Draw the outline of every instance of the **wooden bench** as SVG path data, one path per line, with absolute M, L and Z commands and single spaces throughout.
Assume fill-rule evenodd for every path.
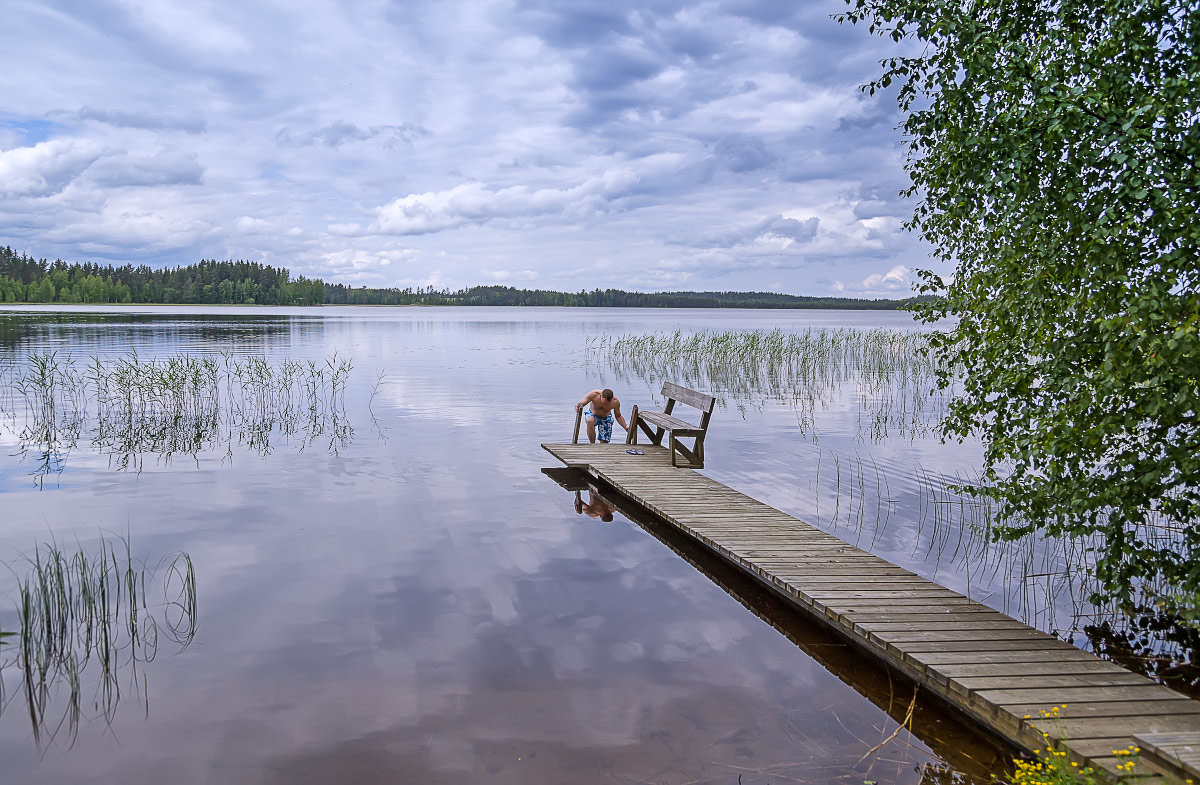
M 715 397 L 664 381 L 661 394 L 668 399 L 663 411 L 640 411 L 635 404 L 632 408 L 627 438 L 627 444 L 637 444 L 639 428 L 653 444 L 661 446 L 664 435 L 669 434 L 669 446 L 672 466 L 698 469 L 704 467 L 704 455 L 703 444 L 712 411 L 716 402 Z M 688 405 L 701 412 L 699 425 L 694 425 L 672 414 L 676 402 Z M 678 440 L 682 438 L 695 438 L 691 450 Z

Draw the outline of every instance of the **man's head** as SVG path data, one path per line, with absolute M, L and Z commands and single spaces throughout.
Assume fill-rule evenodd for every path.
M 605 522 L 610 522 L 615 519 L 613 513 L 609 512 L 605 513 L 601 516 L 601 520 Z
M 614 397 L 614 393 L 612 389 L 606 388 L 601 391 L 601 399 L 605 401 L 611 401 Z

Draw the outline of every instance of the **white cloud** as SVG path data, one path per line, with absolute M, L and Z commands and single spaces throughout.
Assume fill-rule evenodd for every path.
M 70 139 L 56 139 L 37 143 L 31 147 L 20 147 L 0 152 L 0 194 L 7 196 L 47 196 L 60 192 L 103 154 L 101 150 L 95 143 Z
M 481 275 L 488 280 L 499 282 L 526 282 L 535 280 L 538 276 L 537 271 L 530 269 L 513 271 L 507 270 L 485 270 L 481 271 Z
M 829 287 L 835 292 L 880 297 L 908 296 L 912 294 L 912 287 L 915 280 L 911 271 L 908 267 L 901 265 L 895 265 L 885 273 L 876 273 L 869 275 L 858 284 L 846 284 L 841 281 L 833 281 Z
M 87 172 L 86 177 L 95 184 L 104 187 L 184 185 L 198 185 L 202 183 L 205 169 L 199 163 L 195 155 L 176 150 L 162 150 L 150 155 L 139 155 L 117 154 L 105 156 L 96 161 Z
M 869 276 L 862 281 L 863 290 L 880 291 L 907 291 L 912 284 L 911 272 L 908 268 L 902 265 L 893 266 L 886 274 L 874 274 Z
M 422 234 L 447 230 L 470 224 L 481 224 L 500 218 L 533 218 L 550 215 L 568 216 L 575 220 L 612 209 L 615 200 L 626 194 L 639 178 L 628 168 L 609 171 L 569 188 L 533 188 L 521 185 L 492 190 L 479 183 L 464 183 L 446 191 L 407 195 L 377 209 L 375 219 L 370 226 L 371 231 L 393 234 Z
M 249 216 L 239 216 L 234 223 L 235 230 L 240 233 L 257 234 L 273 231 L 275 227 L 272 223 L 263 219 Z

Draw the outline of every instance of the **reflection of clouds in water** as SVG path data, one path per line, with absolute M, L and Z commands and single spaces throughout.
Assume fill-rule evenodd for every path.
M 495 421 L 496 417 L 502 414 L 495 406 L 490 406 L 480 398 L 478 393 L 468 390 L 449 381 L 443 384 L 427 377 L 415 378 L 389 374 L 377 397 L 377 402 L 387 403 L 406 415 L 438 420 L 443 423 L 461 426 L 481 426 Z

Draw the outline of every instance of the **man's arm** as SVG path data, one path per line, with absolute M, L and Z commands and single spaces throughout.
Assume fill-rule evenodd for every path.
M 583 407 L 589 404 L 598 397 L 601 391 L 599 390 L 594 390 L 585 395 L 585 397 L 575 405 L 575 411 L 581 411 Z
M 619 400 L 614 399 L 614 406 L 613 413 L 617 421 L 627 431 L 629 430 L 629 426 L 621 412 Z

